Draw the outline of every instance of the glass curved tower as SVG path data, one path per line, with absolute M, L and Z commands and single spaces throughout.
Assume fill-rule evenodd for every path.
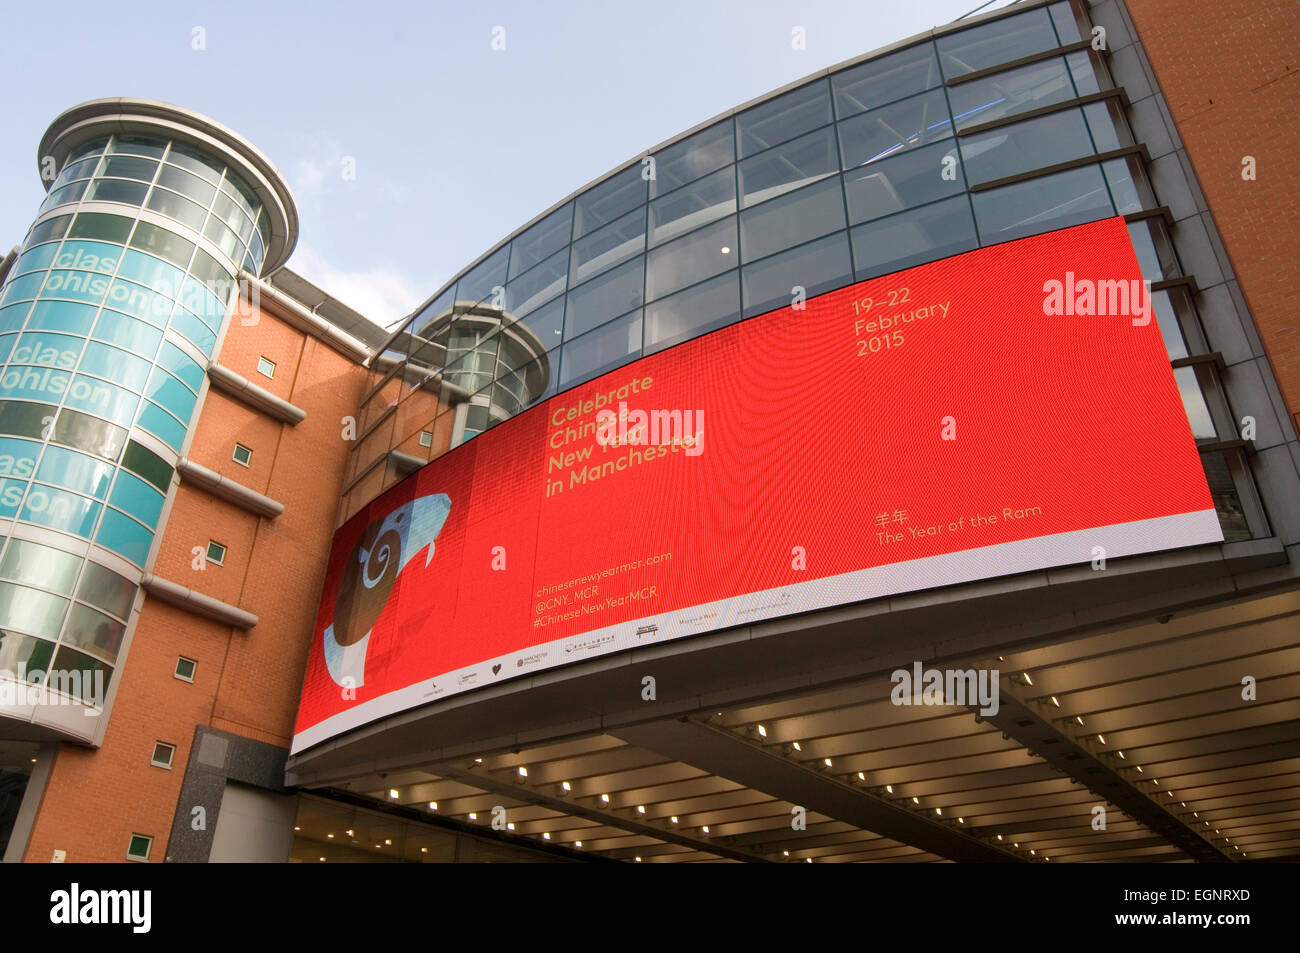
M 0 672 L 10 673 L 8 697 L 0 696 L 0 717 L 28 723 L 31 736 L 99 740 L 106 718 L 83 717 L 105 712 L 116 688 L 112 673 L 123 663 L 170 499 L 207 387 L 207 371 L 223 337 L 241 273 L 258 277 L 282 266 L 296 241 L 297 215 L 288 188 L 266 156 L 234 132 L 190 110 L 142 99 L 102 99 L 76 106 L 55 119 L 40 143 L 38 162 L 48 193 L 0 290 Z

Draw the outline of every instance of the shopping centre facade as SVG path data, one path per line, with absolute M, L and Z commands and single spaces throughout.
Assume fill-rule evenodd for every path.
M 651 148 L 545 211 L 484 253 L 388 333 L 285 267 L 298 232 L 293 197 L 270 161 L 236 133 L 188 110 L 143 100 L 94 100 L 56 118 L 38 151 L 49 194 L 24 241 L 0 266 L 1 589 L 0 710 L 8 860 L 254 860 L 1245 861 L 1300 856 L 1300 443 L 1300 359 L 1286 288 L 1294 195 L 1277 181 L 1289 138 L 1256 133 L 1251 119 L 1280 114 L 1265 79 L 1298 31 L 1295 9 L 1271 4 L 1224 27 L 1225 43 L 1277 48 L 1258 76 L 1186 66 L 1198 35 L 1159 4 L 1056 0 L 966 18 L 794 83 Z

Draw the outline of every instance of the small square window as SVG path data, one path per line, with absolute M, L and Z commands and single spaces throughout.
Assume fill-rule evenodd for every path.
M 275 363 L 264 357 L 259 357 L 257 367 L 258 372 L 269 378 L 273 378 L 276 367 Z
M 156 742 L 151 759 L 151 765 L 170 769 L 172 765 L 176 749 L 174 745 L 169 744 L 162 742 Z
M 419 437 L 419 445 L 422 447 L 431 447 L 433 435 L 431 431 L 421 431 Z
M 223 565 L 227 549 L 225 545 L 210 540 L 207 547 L 206 556 L 207 561 L 211 562 L 217 565 Z
M 197 661 L 183 657 L 178 657 L 174 673 L 175 678 L 189 682 L 193 682 L 197 666 Z
M 247 467 L 250 465 L 252 450 L 249 448 L 240 444 L 236 444 L 233 453 L 233 460 L 240 465 Z
M 127 854 L 127 859 L 137 861 L 148 861 L 153 838 L 145 835 L 132 834 L 129 844 Z

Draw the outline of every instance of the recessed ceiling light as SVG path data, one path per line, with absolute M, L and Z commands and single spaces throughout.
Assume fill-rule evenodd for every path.
M 610 803 L 610 799 L 608 794 L 603 794 L 600 796 L 602 802 L 606 804 Z
M 333 833 L 327 833 L 327 839 L 333 839 L 334 835 Z
M 829 767 L 833 766 L 831 758 L 827 757 L 828 758 L 824 758 L 824 762 L 825 766 Z
M 518 776 L 526 778 L 528 775 L 527 768 L 523 766 L 518 766 Z
M 421 853 L 427 853 L 428 850 L 427 847 L 421 847 Z
M 1099 733 L 1097 737 L 1101 744 L 1107 744 L 1103 735 Z
M 392 844 L 392 839 L 387 839 L 386 838 L 384 842 L 386 846 L 391 846 Z
M 794 741 L 793 746 L 794 750 L 798 751 L 802 751 L 801 745 L 798 741 Z
M 389 789 L 389 795 L 390 799 L 399 799 L 399 793 L 397 789 Z
M 297 832 L 301 830 L 302 829 L 298 826 L 295 826 L 294 829 L 295 832 Z
M 572 789 L 570 784 L 567 780 L 562 782 L 562 790 L 569 793 Z
M 789 850 L 783 850 L 783 856 L 788 857 L 790 856 Z
M 919 798 L 913 795 L 912 799 L 914 803 L 915 804 L 919 804 Z
M 575 847 L 580 848 L 582 847 L 582 841 L 579 840 L 574 842 Z
M 477 816 L 476 812 L 470 812 L 467 817 L 471 820 L 476 820 Z
M 646 809 L 644 805 L 639 805 L 637 809 L 638 813 L 643 815 L 646 813 Z
M 1027 684 L 1031 686 L 1033 685 L 1032 680 L 1027 672 L 1022 672 L 1022 676 L 1024 680 Z
M 548 832 L 543 832 L 542 837 L 546 840 L 550 840 L 550 833 Z
M 729 246 L 722 246 L 719 251 L 724 255 L 730 254 L 731 250 Z
M 942 809 L 937 807 L 936 806 L 935 811 L 937 815 L 942 815 Z
M 760 724 L 757 727 L 757 731 L 761 737 L 766 737 L 767 733 L 764 725 Z
M 866 781 L 865 772 L 859 771 L 857 775 L 859 780 Z
M 438 805 L 436 801 L 429 801 L 429 809 L 432 811 L 438 811 Z
M 891 794 L 894 793 L 893 790 L 892 785 L 888 784 L 887 783 L 886 788 L 887 792 Z
M 1052 703 L 1057 707 L 1061 707 L 1059 702 L 1054 694 L 1051 698 Z
M 1081 716 L 1076 715 L 1075 718 L 1076 722 L 1081 726 L 1085 723 L 1084 722 Z
M 998 833 L 997 838 L 998 842 L 1003 840 L 1003 835 L 999 834 Z
M 670 818 L 671 822 L 671 823 L 676 824 L 678 823 L 678 817 L 674 815 Z
M 355 836 L 354 830 L 350 829 L 349 829 L 345 832 L 350 838 Z
M 636 856 L 635 858 L 635 862 L 640 863 L 642 862 L 642 858 L 640 856 Z
M 507 829 L 512 831 L 515 830 L 515 824 L 512 822 L 508 822 L 507 827 Z
M 702 828 L 703 833 L 708 834 L 710 831 L 709 827 L 705 824 Z
M 958 817 L 959 823 L 964 824 L 964 818 L 962 817 Z

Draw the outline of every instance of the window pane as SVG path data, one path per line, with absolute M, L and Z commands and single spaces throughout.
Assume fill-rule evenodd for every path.
M 513 280 L 506 287 L 505 308 L 513 316 L 523 316 L 565 291 L 569 253 L 565 247 L 544 262 L 534 267 L 525 274 Z
M 115 510 L 107 509 L 104 513 L 99 529 L 96 534 L 96 541 L 138 565 L 143 566 L 147 558 L 152 541 L 152 533 L 142 525 Z
M 739 164 L 743 208 L 747 207 L 816 181 L 839 170 L 839 158 L 832 128 L 829 127 L 778 147 Z
M 1111 99 L 1106 101 L 1087 104 L 1082 109 L 1097 152 L 1109 151 L 1131 144 L 1126 121 L 1121 114 L 1119 100 Z
M 730 166 L 650 203 L 650 245 L 660 244 L 676 236 L 735 212 L 736 202 L 735 169 Z
M 220 181 L 224 168 L 217 162 L 196 149 L 182 143 L 173 142 L 167 157 L 167 161 L 186 169 L 214 184 Z
M 77 216 L 68 232 L 67 238 L 81 238 L 101 240 L 121 244 L 125 243 L 133 223 L 131 219 L 103 213 L 91 213 L 83 212 Z
M 857 279 L 877 276 L 972 249 L 977 245 L 967 196 L 963 195 L 859 226 L 851 231 Z
M 826 80 L 820 80 L 780 96 L 743 113 L 736 118 L 736 132 L 741 157 L 751 155 L 829 123 L 832 118 L 829 88 Z
M 130 245 L 151 253 L 182 269 L 187 268 L 195 248 L 194 244 L 162 228 L 146 222 L 140 222 L 131 238 Z
M 955 123 L 958 130 L 996 119 L 1014 115 L 1068 100 L 1076 96 L 1063 58 L 1055 58 L 952 87 L 948 91 Z
M 509 275 L 512 279 L 566 246 L 569 242 L 572 223 L 573 205 L 567 204 L 513 240 L 510 258 Z
M 61 215 L 46 220 L 33 227 L 27 236 L 26 247 L 30 247 L 45 241 L 56 240 L 64 235 L 72 219 L 72 215 Z M 99 216 L 88 213 L 83 213 L 83 217 L 96 218 L 100 217 L 111 218 L 118 218 L 114 216 Z M 125 221 L 128 229 L 130 224 L 129 220 L 119 219 L 119 221 Z
M 122 623 L 88 607 L 74 604 L 69 614 L 67 624 L 64 629 L 61 641 L 111 661 L 116 657 L 125 628 Z
M 31 673 L 48 671 L 54 645 L 49 642 L 11 632 L 0 631 L 0 668 L 16 673 L 22 668 L 28 675 L 28 681 L 33 681 Z
M 643 289 L 645 259 L 640 257 L 624 265 L 612 270 L 569 292 L 564 340 L 572 340 L 606 321 L 641 305 Z
M 0 583 L 0 627 L 17 629 L 50 638 L 56 637 L 68 604 L 68 600 L 29 588 L 8 583 Z
M 105 457 L 110 460 L 116 460 L 126 441 L 126 430 L 85 414 L 65 408 L 56 417 L 53 440 L 66 445 Z
M 137 518 L 148 526 L 156 526 L 164 500 L 163 495 L 143 481 L 124 470 L 119 470 L 109 501 L 114 506 Z
M 575 203 L 576 216 L 574 238 L 586 234 L 617 219 L 637 206 L 644 204 L 647 198 L 647 180 L 642 177 L 644 167 L 640 164 L 635 164 L 605 181 L 594 186 L 578 198 Z
M 905 150 L 950 137 L 952 128 L 943 91 L 935 90 L 840 123 L 841 158 L 845 169 L 874 162 Z
M 741 247 L 744 261 L 748 263 L 845 227 L 844 197 L 838 177 L 833 177 L 747 210 L 741 214 Z
M 736 321 L 740 316 L 739 293 L 735 274 L 724 275 L 648 305 L 645 310 L 645 353 L 652 353 Z
M 972 194 L 972 200 L 982 243 L 986 245 L 1084 223 L 1110 216 L 1113 211 L 1102 175 L 1097 166 L 1089 166 Z
M 89 190 L 86 199 L 91 200 L 123 203 L 135 206 L 142 205 L 148 188 L 148 184 L 120 179 L 99 179 L 93 181 L 93 188 Z
M 651 197 L 661 195 L 734 161 L 735 157 L 734 137 L 731 120 L 727 119 L 655 154 L 655 178 L 651 182 Z
M 195 231 L 201 231 L 207 211 L 198 205 L 176 194 L 155 187 L 149 197 L 146 207 L 174 219 Z
M 995 66 L 1059 46 L 1047 9 L 1040 8 L 1022 14 L 998 19 L 977 27 L 940 37 L 936 41 L 944 74 L 951 77 Z
M 105 161 L 101 174 L 102 177 L 132 179 L 144 182 L 152 182 L 158 167 L 158 163 L 151 160 L 138 158 L 109 157 Z
M 572 256 L 570 268 L 573 283 L 578 283 L 643 251 L 645 247 L 646 214 L 644 208 L 638 208 L 612 223 L 575 242 L 572 247 Z
M 73 696 L 89 703 L 103 703 L 103 698 L 97 696 L 96 673 L 103 672 L 98 681 L 106 686 L 111 676 L 112 667 L 104 662 L 61 645 L 56 652 L 52 670 L 69 673 L 80 672 L 80 677 L 75 681 L 68 680 L 60 684 L 59 688 L 66 688 Z
M 129 613 L 136 591 L 136 586 L 126 578 L 93 562 L 86 562 L 77 590 L 77 598 L 93 604 L 119 617 L 126 618 Z
M 1081 111 L 1076 108 L 999 128 L 962 139 L 961 148 L 964 167 L 970 183 L 976 184 L 1029 171 L 1069 159 L 1093 154 L 1092 142 Z
M 852 283 L 853 274 L 847 233 L 838 233 L 742 268 L 745 318 L 792 305 L 796 288 L 800 288 L 805 299 Z
M 927 42 L 867 62 L 832 76 L 836 114 L 842 119 L 937 86 L 941 81 L 934 46 Z
M 1078 23 L 1073 14 L 1068 3 L 1058 3 L 1053 5 L 1048 9 L 1057 31 L 1059 41 L 1062 45 L 1079 41 L 1081 37 Z
M 1077 94 L 1081 96 L 1099 91 L 1100 87 L 1090 54 L 1086 51 L 1081 50 L 1066 55 L 1066 60 L 1076 88 Z
M 166 147 L 166 142 L 148 136 L 118 135 L 114 138 L 110 152 L 115 154 L 126 153 L 157 158 L 161 157 Z
M 563 348 L 561 386 L 567 387 L 589 379 L 640 356 L 642 335 L 642 316 L 639 310 L 565 344 Z
M 653 250 L 647 254 L 646 298 L 652 300 L 736 266 L 737 226 L 735 216 L 698 230 L 682 238 Z
M 1122 159 L 1114 159 L 1101 164 L 1118 214 L 1125 214 L 1141 210 L 1143 206 L 1143 201 L 1137 185 L 1133 177 L 1133 172 L 1128 160 Z
M 507 261 L 509 253 L 509 245 L 499 249 L 474 268 L 460 280 L 457 289 L 457 300 L 479 303 L 491 299 L 494 293 L 493 288 L 505 286 Z
M 49 527 L 66 531 L 85 538 L 89 538 L 102 505 L 85 497 L 45 485 L 33 484 L 29 490 L 20 514 L 21 519 Z
M 172 467 L 156 454 L 135 441 L 129 441 L 122 459 L 122 465 L 145 479 L 165 494 L 169 488 L 173 472 Z
M 48 446 L 42 457 L 40 467 L 36 475 L 38 479 L 59 485 L 75 491 L 101 499 L 107 494 L 114 467 L 101 459 L 55 446 Z
M 185 426 L 154 403 L 144 401 L 136 424 L 162 440 L 178 454 L 185 438 Z
M 965 188 L 965 179 L 958 156 L 957 143 L 949 141 L 894 158 L 884 160 L 844 174 L 844 184 L 851 225 L 867 221 L 963 192 Z
M 87 344 L 79 365 L 79 369 L 88 373 L 111 380 L 118 384 L 137 391 L 141 390 L 149 378 L 150 368 L 149 362 L 119 349 L 92 341 Z
M 82 560 L 77 556 L 34 543 L 12 538 L 0 563 L 0 576 L 7 579 L 35 584 L 67 595 L 71 593 Z
M 94 330 L 93 337 L 127 348 L 152 361 L 162 337 L 162 331 L 146 323 L 111 310 L 105 309 L 101 313 Z
M 512 323 L 507 327 L 516 329 L 516 334 L 523 328 L 535 336 L 542 349 L 557 347 L 562 339 L 562 330 L 564 321 L 565 299 L 561 298 L 530 312 L 523 318 Z

